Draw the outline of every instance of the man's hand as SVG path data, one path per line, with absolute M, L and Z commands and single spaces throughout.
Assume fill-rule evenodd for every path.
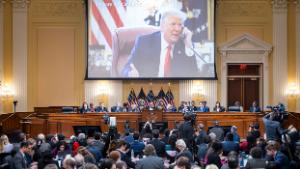
M 182 31 L 183 37 L 184 35 L 184 41 L 186 49 L 187 48 L 192 48 L 193 47 L 192 42 L 192 37 L 193 33 L 186 27 L 184 27 Z
M 130 71 L 128 72 L 128 76 L 131 77 L 139 77 L 139 73 L 135 67 L 134 64 L 131 63 L 130 66 Z

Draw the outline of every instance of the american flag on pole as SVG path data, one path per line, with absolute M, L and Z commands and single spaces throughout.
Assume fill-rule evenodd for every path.
M 90 28 L 89 34 L 90 38 L 90 44 L 93 45 L 98 45 L 103 44 L 105 45 L 105 49 L 111 51 L 112 47 L 112 38 L 111 34 L 114 29 L 125 26 L 126 20 L 126 6 L 127 0 L 89 0 L 90 5 L 91 7 L 89 12 L 91 17 L 90 20 Z

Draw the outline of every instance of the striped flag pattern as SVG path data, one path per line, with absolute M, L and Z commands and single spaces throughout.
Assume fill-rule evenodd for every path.
M 111 52 L 112 46 L 112 38 L 111 34 L 114 29 L 125 26 L 126 20 L 126 0 L 89 0 L 90 5 L 91 7 L 89 12 L 91 17 L 90 20 L 90 39 L 90 44 L 93 45 L 97 45 L 104 44 L 106 50 L 110 50 Z

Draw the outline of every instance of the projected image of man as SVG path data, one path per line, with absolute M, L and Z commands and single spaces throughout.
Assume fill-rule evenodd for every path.
M 194 53 L 192 49 L 192 32 L 186 28 L 183 24 L 187 16 L 182 12 L 178 10 L 170 10 L 163 13 L 161 20 L 160 27 L 160 31 L 147 35 L 141 36 L 136 39 L 135 44 L 131 52 L 131 54 L 127 62 L 122 71 L 122 75 L 126 77 L 197 77 L 199 74 Z

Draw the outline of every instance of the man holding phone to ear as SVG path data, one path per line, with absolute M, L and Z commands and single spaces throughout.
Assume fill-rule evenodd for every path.
M 160 31 L 147 35 L 141 36 L 136 39 L 135 44 L 131 52 L 131 54 L 127 62 L 122 71 L 122 75 L 126 77 L 191 77 L 195 77 L 199 76 L 195 56 L 193 51 L 192 36 L 192 32 L 187 29 L 183 24 L 186 17 L 184 13 L 178 10 L 170 10 L 163 13 L 161 20 L 160 27 Z

